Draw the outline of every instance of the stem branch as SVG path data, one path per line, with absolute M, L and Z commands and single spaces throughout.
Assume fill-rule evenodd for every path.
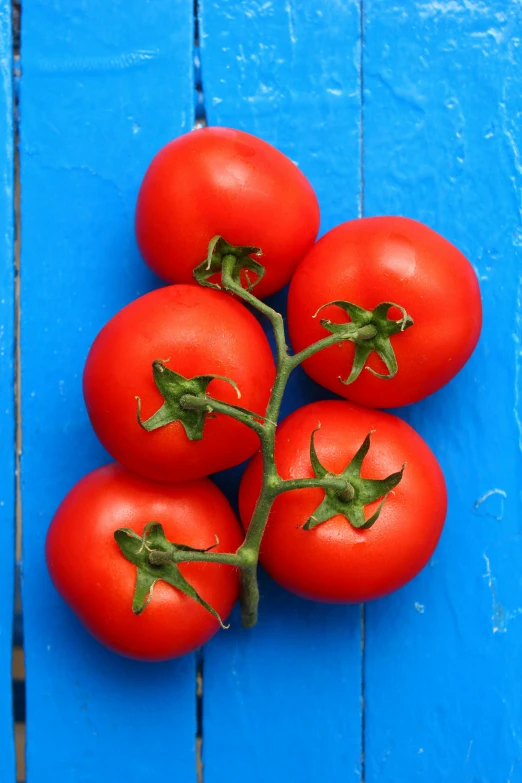
M 241 566 L 242 562 L 241 558 L 236 554 L 229 553 L 186 551 L 168 552 L 157 550 L 150 550 L 148 559 L 151 565 L 163 565 L 172 561 L 177 564 L 187 562 L 211 562 L 232 565 L 237 567 Z
M 331 334 L 304 349 L 290 357 L 291 369 L 293 369 L 304 361 L 322 350 L 345 341 L 352 341 L 356 331 L 355 327 L 353 335 L 349 332 L 342 334 L 337 333 Z
M 207 412 L 213 412 L 225 414 L 243 423 L 257 433 L 261 439 L 264 434 L 264 429 L 263 424 L 258 420 L 264 417 L 240 407 L 228 404 L 208 396 L 199 397 L 195 395 L 185 394 L 180 399 L 180 404 L 182 408 L 192 410 L 203 410 Z
M 282 480 L 274 492 L 278 495 L 288 491 L 299 489 L 318 488 L 325 489 L 332 489 L 342 493 L 346 492 L 349 494 L 353 493 L 353 488 L 347 480 L 341 477 L 326 478 L 307 478 L 287 480 Z

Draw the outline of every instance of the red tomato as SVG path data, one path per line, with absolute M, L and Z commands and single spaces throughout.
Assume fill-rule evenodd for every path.
M 401 419 L 383 412 L 364 408 L 342 401 L 324 401 L 308 405 L 291 414 L 279 427 L 276 439 L 276 462 L 281 478 L 313 477 L 310 456 L 310 439 L 313 431 L 321 425 L 315 436 L 315 448 L 320 461 L 330 472 L 339 474 L 345 469 L 370 431 L 374 430 L 369 451 L 362 464 L 361 476 L 371 479 L 383 479 L 406 465 L 401 482 L 388 494 L 376 523 L 368 529 L 354 529 L 345 516 L 339 514 L 309 530 L 302 528 L 326 495 L 322 489 L 299 489 L 282 494 L 274 501 L 261 547 L 261 562 L 271 576 L 285 588 L 303 597 L 324 602 L 359 602 L 374 599 L 394 591 L 410 580 L 426 565 L 434 550 L 442 530 L 447 506 L 446 488 L 442 472 L 433 454 L 419 435 Z M 259 452 L 248 465 L 240 489 L 240 513 L 244 526 L 248 526 L 260 490 L 261 460 Z M 365 519 L 369 519 L 379 506 L 379 500 L 365 507 Z
M 235 552 L 243 538 L 239 525 L 225 497 L 211 481 L 206 479 L 184 484 L 159 484 L 132 474 L 117 464 L 110 464 L 93 471 L 76 484 L 62 502 L 49 528 L 46 545 L 47 564 L 55 587 L 91 633 L 108 648 L 123 655 L 144 660 L 163 660 L 186 654 L 206 642 L 219 628 L 218 620 L 194 600 L 165 582 L 157 582 L 150 602 L 140 615 L 135 615 L 131 609 L 136 580 L 137 568 L 122 555 L 114 537 L 114 532 L 121 527 L 131 528 L 141 536 L 146 522 L 157 520 L 162 523 L 167 539 L 202 549 L 214 545 L 216 534 L 220 541 L 215 551 Z M 226 620 L 238 596 L 238 572 L 232 566 L 210 563 L 185 563 L 178 567 L 196 591 Z
M 133 471 L 159 481 L 182 481 L 197 478 L 236 465 L 248 458 L 259 445 L 258 437 L 242 423 L 220 414 L 205 420 L 202 440 L 189 441 L 181 422 L 175 421 L 148 433 L 137 422 L 137 396 L 141 397 L 141 418 L 146 421 L 162 406 L 163 399 L 153 379 L 152 362 L 160 358 L 168 368 L 186 377 L 210 374 L 230 377 L 242 393 L 239 402 L 233 387 L 221 380 L 212 380 L 206 392 L 216 399 L 237 404 L 261 414 L 265 412 L 275 374 L 274 363 L 268 342 L 258 322 L 244 306 L 225 293 L 193 286 L 178 285 L 158 289 L 136 300 L 121 310 L 101 331 L 92 345 L 85 367 L 83 385 L 86 404 L 93 428 L 104 446 L 114 458 Z
M 262 249 L 261 263 L 266 267 L 265 275 L 255 289 L 256 296 L 263 297 L 275 292 L 288 282 L 296 266 L 315 240 L 319 226 L 319 209 L 317 199 L 308 180 L 288 158 L 269 144 L 247 133 L 226 128 L 208 127 L 184 135 L 169 143 L 156 154 L 146 173 L 138 196 L 135 223 L 138 246 L 148 266 L 162 278 L 170 282 L 191 283 L 193 269 L 206 258 L 209 241 L 216 235 L 222 235 L 229 243 L 240 246 L 254 246 Z
M 481 329 L 481 302 L 478 281 L 471 265 L 460 251 L 442 237 L 421 223 L 403 217 L 378 217 L 350 221 L 335 228 L 321 238 L 299 265 L 291 284 L 288 303 L 288 322 L 291 340 L 296 352 L 328 335 L 320 322 L 321 317 L 339 323 L 348 322 L 348 316 L 337 306 L 325 307 L 315 319 L 315 312 L 323 305 L 334 300 L 349 301 L 370 311 L 383 301 L 401 305 L 413 319 L 414 326 L 390 337 L 398 364 L 398 371 L 394 378 L 381 379 L 364 369 L 356 380 L 347 386 L 339 379 L 347 380 L 353 362 L 354 346 L 350 341 L 327 349 L 304 362 L 304 369 L 316 382 L 348 399 L 368 406 L 392 407 L 416 402 L 443 386 L 461 369 L 475 348 Z M 387 373 L 383 360 L 373 351 L 365 364 L 380 373 Z M 399 320 L 400 312 L 391 310 L 388 317 Z

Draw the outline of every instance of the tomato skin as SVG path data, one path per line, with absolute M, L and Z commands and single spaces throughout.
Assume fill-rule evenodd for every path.
M 320 423 L 321 427 L 315 436 L 316 451 L 322 464 L 333 473 L 340 473 L 348 464 L 369 432 L 373 430 L 370 449 L 363 463 L 361 474 L 366 478 L 384 478 L 406 465 L 402 480 L 388 496 L 376 522 L 367 530 L 353 528 L 344 516 L 338 515 L 310 530 L 303 530 L 303 526 L 325 495 L 321 489 L 294 490 L 281 495 L 274 501 L 261 547 L 261 563 L 272 577 L 286 589 L 308 599 L 334 603 L 355 603 L 375 599 L 396 590 L 414 577 L 426 564 L 434 551 L 443 527 L 447 505 L 445 482 L 439 465 L 426 443 L 407 423 L 390 414 L 360 407 L 344 401 L 322 401 L 305 406 L 287 417 L 278 428 L 275 451 L 277 467 L 282 478 L 313 477 L 309 453 L 311 433 Z M 244 528 L 248 526 L 260 490 L 261 460 L 259 452 L 253 457 L 244 474 L 240 490 L 240 513 Z M 379 505 L 379 501 L 364 507 L 367 520 Z
M 213 545 L 217 534 L 220 542 L 215 551 L 234 552 L 242 542 L 240 526 L 225 497 L 209 479 L 183 484 L 159 484 L 132 474 L 117 464 L 109 464 L 95 470 L 80 480 L 66 496 L 53 518 L 46 540 L 46 559 L 54 586 L 91 633 L 106 647 L 125 656 L 142 660 L 157 661 L 184 655 L 206 642 L 219 628 L 219 622 L 198 603 L 166 583 L 157 581 L 152 600 L 140 615 L 134 615 L 131 608 L 136 579 L 136 568 L 121 553 L 114 538 L 114 530 L 127 526 L 141 534 L 146 523 L 155 520 L 161 522 L 168 540 L 203 548 Z M 238 597 L 239 583 L 237 570 L 230 566 L 211 563 L 187 563 L 180 566 L 183 575 L 225 620 Z
M 314 242 L 319 228 L 319 208 L 316 196 L 308 180 L 290 160 L 275 148 L 255 136 L 230 128 L 208 127 L 186 134 L 170 142 L 159 151 L 150 164 L 140 189 L 136 208 L 135 225 L 138 246 L 148 266 L 163 279 L 170 282 L 191 283 L 193 269 L 207 257 L 208 242 L 216 235 L 222 235 L 231 245 L 260 247 L 264 255 L 259 259 L 266 269 L 264 277 L 255 288 L 256 296 L 262 298 L 280 289 L 288 282 L 295 267 Z
M 304 369 L 318 383 L 351 401 L 374 407 L 394 407 L 416 402 L 442 387 L 462 368 L 475 348 L 481 331 L 482 313 L 479 284 L 472 266 L 459 250 L 438 234 L 419 222 L 401 217 L 376 217 L 350 221 L 335 228 L 321 238 L 302 261 L 292 279 L 288 302 L 288 323 L 292 345 L 297 352 L 329 334 L 320 324 L 320 317 L 341 323 L 349 319 L 339 307 L 326 307 L 316 319 L 312 317 L 320 306 L 334 300 L 349 301 L 370 310 L 380 303 L 390 301 L 400 305 L 413 317 L 414 325 L 405 331 L 391 337 L 399 368 L 395 378 L 379 379 L 365 369 L 353 383 L 345 385 L 340 382 L 339 375 L 346 381 L 352 365 L 354 350 L 352 343 L 347 342 L 318 353 L 303 364 Z M 381 373 L 386 373 L 384 362 L 373 352 L 366 365 Z M 399 318 L 399 313 L 390 312 L 390 317 Z
M 240 405 L 264 414 L 275 375 L 275 366 L 268 342 L 258 322 L 244 306 L 225 293 L 193 286 L 178 285 L 158 289 L 141 297 L 125 307 L 108 322 L 94 341 L 86 362 L 83 381 L 84 397 L 92 425 L 100 441 L 114 458 L 131 470 L 158 481 L 180 481 L 191 480 L 238 464 L 253 454 L 259 444 L 257 436 L 243 424 L 222 414 L 206 419 L 202 441 L 189 441 L 179 420 L 151 432 L 146 431 L 138 425 L 136 396 L 140 396 L 142 420 L 146 420 L 162 405 L 163 399 L 153 380 L 152 361 L 162 358 L 169 368 L 187 377 L 205 374 L 214 374 L 232 378 L 242 393 Z M 229 403 L 239 403 L 234 389 L 225 381 L 213 380 L 207 388 L 208 395 Z

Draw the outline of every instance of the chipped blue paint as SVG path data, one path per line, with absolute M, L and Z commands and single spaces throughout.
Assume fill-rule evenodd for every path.
M 480 516 L 489 516 L 498 521 L 502 520 L 504 513 L 504 502 L 507 497 L 507 493 L 503 490 L 498 488 L 490 489 L 481 497 L 474 504 L 475 513 Z
M 109 56 L 89 57 L 79 58 L 71 57 L 64 60 L 57 56 L 52 59 L 36 59 L 34 63 L 34 72 L 43 74 L 66 73 L 85 75 L 91 73 L 109 73 L 114 71 L 146 66 L 149 62 L 158 58 L 160 54 L 159 49 L 153 50 L 140 50 L 128 52 L 121 52 Z
M 58 502 L 81 475 L 107 459 L 88 423 L 81 392 L 81 373 L 88 348 L 99 328 L 121 306 L 158 283 L 139 260 L 133 236 L 133 213 L 138 186 L 152 154 L 170 138 L 190 129 L 193 115 L 192 50 L 192 9 L 186 4 L 157 0 L 143 13 L 140 3 L 71 0 L 33 0 L 23 12 L 21 114 L 22 228 L 22 404 L 23 424 L 22 486 L 24 575 L 23 593 L 27 678 L 27 774 L 29 783 L 139 781 L 153 778 L 195 780 L 195 662 L 192 656 L 162 666 L 142 665 L 111 655 L 92 639 L 57 596 L 46 573 L 43 555 L 45 532 Z
M 2 597 L 0 609 L 0 780 L 6 783 L 13 783 L 15 776 L 11 679 L 11 656 L 14 589 L 15 529 L 15 422 L 13 385 L 14 377 L 14 270 L 13 181 L 13 152 L 14 148 L 11 37 L 11 3 L 6 0 L 0 0 L 0 148 L 1 152 L 0 159 L 0 522 L 2 530 L 2 545 L 0 549 L 0 586 Z

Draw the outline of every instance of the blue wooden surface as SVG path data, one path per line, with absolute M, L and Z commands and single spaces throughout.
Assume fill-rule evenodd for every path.
M 204 651 L 203 752 L 205 783 L 242 780 L 247 759 L 251 783 L 269 780 L 336 783 L 361 779 L 361 616 L 359 606 L 337 607 L 308 603 L 285 592 L 266 578 L 263 582 L 259 625 L 251 632 L 241 631 L 236 620 L 233 630 L 216 638 Z M 359 3 L 259 3 L 252 0 L 224 3 L 204 0 L 201 4 L 201 52 L 203 92 L 209 124 L 236 126 L 253 133 L 276 145 L 301 167 L 316 189 L 322 211 L 321 232 L 360 213 L 360 28 Z M 283 410 L 284 415 L 302 404 L 327 395 L 300 372 L 292 379 Z M 284 296 L 275 296 L 278 309 L 284 308 Z
M 113 656 L 92 641 L 54 593 L 42 562 L 46 527 L 60 498 L 83 473 L 107 459 L 88 426 L 80 389 L 82 365 L 96 331 L 122 304 L 158 284 L 139 261 L 131 229 L 136 191 L 149 159 L 165 141 L 191 128 L 196 116 L 253 132 L 275 144 L 299 164 L 316 188 L 322 209 L 322 231 L 358 214 L 399 213 L 422 220 L 462 248 L 479 272 L 484 299 L 484 334 L 475 356 L 458 378 L 430 399 L 401 413 L 424 435 L 441 460 L 448 482 L 450 509 L 447 527 L 429 568 L 394 596 L 365 606 L 363 638 L 360 607 L 327 607 L 300 601 L 263 578 L 260 625 L 250 633 L 240 630 L 238 621 L 204 648 L 202 714 L 204 783 L 242 782 L 248 765 L 250 781 L 317 781 L 515 783 L 522 782 L 522 594 L 521 477 L 522 406 L 520 399 L 521 328 L 522 24 L 520 0 L 370 0 L 200 1 L 201 85 L 194 95 L 192 2 L 33 0 L 23 9 L 21 125 L 22 211 L 22 473 L 24 540 L 24 619 L 27 666 L 28 783 L 138 781 L 160 778 L 184 783 L 195 780 L 196 685 L 194 656 L 162 666 L 135 664 Z M 12 379 L 13 343 L 12 127 L 9 7 L 0 0 L 0 176 L 0 373 L 0 497 L 4 539 L 0 559 L 3 600 L 0 611 L 0 781 L 12 782 L 10 650 L 14 515 L 14 424 Z M 285 410 L 327 395 L 298 372 Z M 220 484 L 233 488 L 240 472 L 219 477 Z
M 465 370 L 446 388 L 403 414 L 424 435 L 440 459 L 448 481 L 449 511 L 446 529 L 430 566 L 415 581 L 391 598 L 366 606 L 365 685 L 365 761 L 367 782 L 445 780 L 466 783 L 520 783 L 522 779 L 522 668 L 521 405 L 519 397 L 521 349 L 521 264 L 522 104 L 521 5 L 513 0 L 489 0 L 485 2 L 384 2 L 365 0 L 364 39 L 364 214 L 399 213 L 420 219 L 446 236 L 467 254 L 479 274 L 484 303 L 484 331 L 478 350 Z
M 33 0 L 23 12 L 21 118 L 22 218 L 23 534 L 23 591 L 27 678 L 27 776 L 30 783 L 140 781 L 155 778 L 192 781 L 195 777 L 195 663 L 193 655 L 166 665 L 141 665 L 112 655 L 91 639 L 52 589 L 44 564 L 43 550 L 46 528 L 61 497 L 81 475 L 107 459 L 89 427 L 81 392 L 82 369 L 90 343 L 103 323 L 127 302 L 158 283 L 140 262 L 133 237 L 133 215 L 138 186 L 151 157 L 166 141 L 191 127 L 193 112 L 192 53 L 193 20 L 191 4 L 157 0 L 144 11 L 142 2 L 90 0 Z
M 14 141 L 11 40 L 11 4 L 5 0 L 0 0 L 0 148 L 2 152 L 0 156 L 0 523 L 2 531 L 2 545 L 0 549 L 0 587 L 2 595 L 0 612 L 0 780 L 10 783 L 15 779 L 13 732 L 13 716 L 11 690 L 11 657 L 14 587 L 15 537 L 15 421 L 13 384 L 14 378 L 14 209 L 13 167 L 14 163 Z

